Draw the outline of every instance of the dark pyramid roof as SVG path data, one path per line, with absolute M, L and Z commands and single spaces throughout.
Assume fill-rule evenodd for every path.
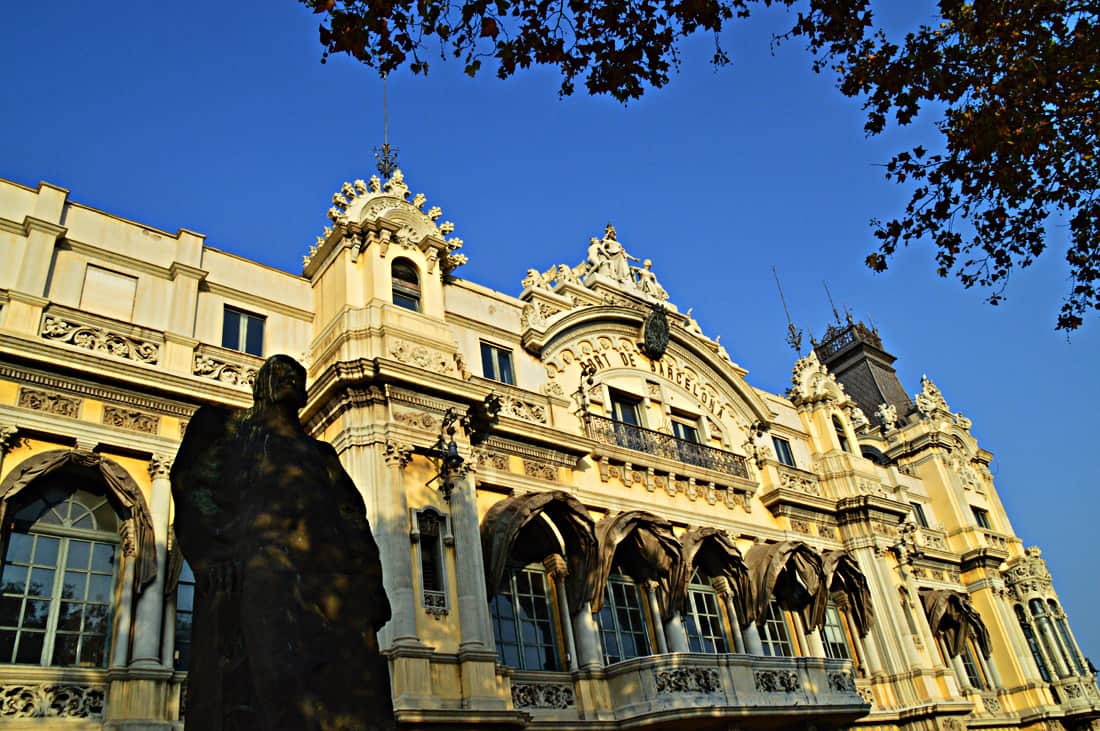
M 896 407 L 899 420 L 904 420 L 914 407 L 898 378 L 892 364 L 897 360 L 893 355 L 884 350 L 878 331 L 852 319 L 849 315 L 845 324 L 830 324 L 822 340 L 814 342 L 814 349 L 819 359 L 844 387 L 846 392 L 857 404 L 872 423 L 876 423 L 875 414 L 880 405 L 886 403 Z

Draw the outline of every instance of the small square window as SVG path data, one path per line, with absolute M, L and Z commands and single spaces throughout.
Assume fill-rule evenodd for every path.
M 484 377 L 507 384 L 514 384 L 511 351 L 482 342 L 480 346 Z
M 222 347 L 235 350 L 257 356 L 263 356 L 264 317 L 248 313 L 226 305 L 224 309 L 222 340 Z
M 922 527 L 930 527 L 923 507 L 920 503 L 914 502 L 910 502 L 914 518 L 917 524 Z
M 773 442 L 778 461 L 783 464 L 794 467 L 796 465 L 790 443 L 789 441 L 783 438 L 773 436 Z
M 987 510 L 977 507 L 971 506 L 973 515 L 978 526 L 984 529 L 990 529 L 992 528 L 989 517 L 989 514 Z
M 683 441 L 693 443 L 700 443 L 698 429 L 695 422 L 685 417 L 672 418 L 672 427 L 674 436 Z

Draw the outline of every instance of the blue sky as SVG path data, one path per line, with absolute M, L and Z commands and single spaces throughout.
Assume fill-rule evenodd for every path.
M 1096 448 L 1100 325 L 1095 318 L 1070 340 L 1052 330 L 1068 282 L 1063 257 L 1065 228 L 1053 226 L 1053 249 L 1028 271 L 1014 273 L 1005 305 L 990 308 L 979 293 L 935 276 L 931 248 L 918 245 L 899 254 L 886 274 L 874 275 L 861 262 L 874 245 L 868 221 L 903 207 L 907 191 L 882 179 L 882 163 L 905 144 L 937 145 L 930 123 L 866 140 L 858 103 L 841 97 L 828 78 L 814 75 L 799 44 L 770 49 L 770 32 L 783 29 L 784 13 L 770 11 L 728 33 L 723 43 L 735 62 L 717 73 L 705 61 L 711 50 L 706 38 L 690 43 L 672 85 L 630 105 L 580 96 L 559 100 L 555 73 L 537 70 L 503 82 L 490 75 L 468 80 L 457 65 L 435 62 L 428 78 L 395 73 L 389 84 L 390 134 L 410 186 L 454 221 L 470 261 L 458 275 L 516 295 L 525 270 L 581 261 L 588 240 L 612 221 L 630 254 L 652 259 L 655 272 L 680 309 L 692 308 L 706 335 L 717 335 L 756 386 L 782 393 L 788 386 L 794 354 L 784 342 L 786 324 L 770 268 L 777 266 L 794 320 L 807 332 L 820 335 L 832 317 L 822 284 L 825 279 L 838 305 L 877 325 L 910 395 L 925 372 L 939 385 L 951 407 L 971 418 L 978 442 L 995 454 L 993 473 L 1017 534 L 1042 548 L 1086 656 L 1100 658 L 1100 625 L 1090 621 L 1100 590 L 1085 556 L 1093 551 L 1096 468 L 1086 457 Z M 74 200 L 171 231 L 184 227 L 206 234 L 208 244 L 297 273 L 302 256 L 323 226 L 332 193 L 346 180 L 369 177 L 382 132 L 381 85 L 374 73 L 340 57 L 321 65 L 315 17 L 293 0 L 167 3 L 109 2 L 10 3 L 0 26 L 0 79 L 6 100 L 0 120 L 0 176 L 33 186 L 41 179 L 68 188 Z

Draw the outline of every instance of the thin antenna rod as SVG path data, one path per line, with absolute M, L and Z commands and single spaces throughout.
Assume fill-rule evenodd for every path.
M 784 310 L 788 324 L 788 334 L 786 340 L 789 345 L 801 356 L 802 334 L 801 330 L 797 329 L 793 323 L 785 298 L 775 266 L 773 264 L 772 268 L 774 277 Z
M 388 146 L 388 114 L 387 91 L 387 76 L 383 75 L 382 79 L 383 83 L 383 124 L 384 128 L 383 143 L 384 146 Z
M 827 294 L 835 321 L 838 325 L 841 324 L 841 320 L 827 284 L 823 279 L 823 285 Z
M 383 89 L 383 143 L 380 148 L 376 147 L 374 151 L 376 162 L 376 168 L 385 180 L 389 180 L 398 169 L 397 158 L 398 148 L 391 147 L 388 140 L 388 109 L 387 86 L 387 75 L 382 75 Z

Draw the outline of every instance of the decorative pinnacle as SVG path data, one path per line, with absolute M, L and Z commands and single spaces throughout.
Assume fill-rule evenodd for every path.
M 787 304 L 783 293 L 775 266 L 773 265 L 773 274 L 788 323 L 788 333 L 785 341 L 801 356 L 802 335 L 802 331 L 795 327 L 791 318 Z
M 374 151 L 377 169 L 384 180 L 389 180 L 398 168 L 397 158 L 398 148 L 391 146 L 388 141 L 388 108 L 387 99 L 386 76 L 383 74 L 383 123 L 384 127 L 383 142 L 380 148 L 376 147 Z

